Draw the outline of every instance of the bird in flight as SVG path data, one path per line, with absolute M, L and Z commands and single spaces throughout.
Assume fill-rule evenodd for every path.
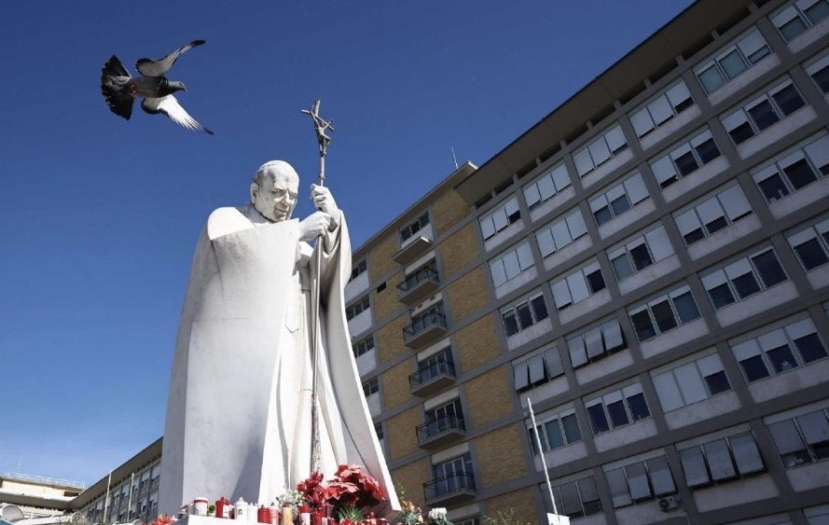
M 141 106 L 144 111 L 150 114 L 164 113 L 174 122 L 190 130 L 202 130 L 212 135 L 212 131 L 202 125 L 187 113 L 173 94 L 174 92 L 187 89 L 183 82 L 170 80 L 165 76 L 179 56 L 193 48 L 204 44 L 205 40 L 195 40 L 170 53 L 162 59 L 155 60 L 144 58 L 137 60 L 136 67 L 141 76 L 132 77 L 117 57 L 113 55 L 103 66 L 101 76 L 101 91 L 111 111 L 127 120 L 131 117 L 134 98 L 142 99 Z

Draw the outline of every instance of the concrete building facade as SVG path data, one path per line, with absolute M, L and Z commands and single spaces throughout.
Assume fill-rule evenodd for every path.
M 452 521 L 468 524 L 512 507 L 520 518 L 538 524 L 552 508 L 526 407 L 531 399 L 559 513 L 583 524 L 698 523 L 826 523 L 829 518 L 829 321 L 829 103 L 829 4 L 824 0 L 702 1 L 691 6 L 482 166 L 462 166 L 354 253 L 355 272 L 346 290 L 354 348 L 369 403 L 395 479 L 422 505 L 449 507 Z

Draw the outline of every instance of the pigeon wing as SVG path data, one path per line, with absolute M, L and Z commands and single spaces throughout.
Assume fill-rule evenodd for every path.
M 139 59 L 136 63 L 136 67 L 141 74 L 148 77 L 157 77 L 164 76 L 171 68 L 179 56 L 193 48 L 205 43 L 205 40 L 195 40 L 172 52 L 162 59 L 156 60 L 145 58 Z
M 156 98 L 145 98 L 142 102 L 142 109 L 146 112 L 152 114 L 164 113 L 174 122 L 190 130 L 202 130 L 209 134 L 213 135 L 213 132 L 203 126 L 188 114 L 175 97 L 171 94 L 164 97 Z
M 114 54 L 102 68 L 101 79 L 101 91 L 111 111 L 115 114 L 129 120 L 131 116 L 133 101 L 133 97 L 129 94 L 128 89 L 131 78 L 130 74 L 124 67 Z

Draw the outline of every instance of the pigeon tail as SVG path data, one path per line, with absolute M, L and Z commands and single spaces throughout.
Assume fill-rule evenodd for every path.
M 114 54 L 105 64 L 102 69 L 101 78 L 101 91 L 111 111 L 115 114 L 129 120 L 131 116 L 133 104 L 133 98 L 125 88 L 132 77 L 117 57 Z

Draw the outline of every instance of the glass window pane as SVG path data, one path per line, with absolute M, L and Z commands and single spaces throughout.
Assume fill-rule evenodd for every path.
M 690 291 L 676 296 L 672 299 L 680 320 L 683 323 L 687 323 L 700 317 L 700 313 L 690 292 Z
M 828 16 L 829 16 L 829 2 L 824 0 L 820 0 L 812 3 L 812 5 L 804 9 L 804 12 L 813 26 Z
M 827 356 L 827 352 L 822 343 L 817 333 L 813 333 L 794 340 L 794 342 L 804 362 L 807 363 L 823 358 Z
M 764 179 L 758 182 L 760 188 L 768 202 L 772 203 L 789 195 L 790 191 L 786 186 L 782 179 L 776 171 L 775 173 Z
M 532 298 L 530 302 L 532 310 L 533 315 L 536 322 L 543 320 L 548 318 L 548 313 L 545 302 L 543 296 L 537 296 Z
M 747 110 L 758 129 L 761 131 L 767 128 L 777 122 L 780 119 L 768 100 L 764 100 Z
M 643 394 L 641 393 L 640 393 L 627 397 L 627 403 L 631 413 L 632 420 L 635 421 L 650 417 L 650 413 Z
M 630 249 L 630 253 L 633 263 L 637 270 L 640 270 L 654 263 L 645 243 L 644 242 Z
M 646 309 L 630 315 L 631 320 L 637 335 L 638 340 L 642 342 L 655 336 L 656 332 L 651 320 L 648 310 Z
M 676 165 L 681 175 L 686 176 L 698 169 L 699 165 L 697 161 L 692 152 L 688 151 L 674 159 Z
M 815 445 L 829 441 L 829 422 L 826 417 L 825 413 L 821 410 L 797 417 L 798 422 L 802 431 L 806 442 L 810 445 Z
M 732 281 L 739 297 L 743 299 L 760 291 L 759 285 L 753 273 L 749 272 L 740 276 L 735 277 Z
M 784 115 L 789 115 L 798 109 L 804 106 L 805 102 L 797 91 L 794 85 L 790 84 L 772 95 L 772 97 Z
M 724 371 L 720 371 L 706 376 L 704 378 L 708 387 L 709 391 L 712 396 L 729 390 L 731 389 L 728 379 Z
M 719 59 L 719 63 L 725 72 L 727 77 L 730 79 L 738 75 L 747 69 L 746 63 L 740 55 L 738 51 L 735 49 Z
M 622 400 L 607 404 L 607 408 L 613 428 L 616 428 L 620 426 L 626 425 L 630 422 Z
M 604 280 L 600 270 L 596 270 L 586 275 L 586 279 L 590 289 L 591 293 L 596 293 L 606 288 L 606 284 Z
M 547 439 L 550 449 L 558 448 L 564 445 L 563 437 L 562 437 L 557 418 L 544 424 Z
M 524 329 L 534 324 L 528 303 L 524 302 L 516 306 L 516 310 L 520 327 Z
M 813 238 L 799 245 L 794 247 L 794 249 L 800 259 L 801 263 L 807 271 L 815 268 L 829 262 L 829 258 L 820 242 L 815 238 Z
M 801 159 L 783 168 L 784 173 L 796 191 L 809 184 L 817 180 L 817 176 L 808 162 L 804 159 Z
M 713 92 L 723 85 L 725 81 L 715 65 L 711 64 L 712 65 L 696 74 L 708 94 Z
M 766 288 L 768 288 L 786 280 L 788 280 L 773 250 L 769 250 L 751 258 Z
M 790 347 L 786 344 L 771 349 L 766 352 L 773 367 L 776 373 L 784 372 L 797 367 L 797 365 Z
M 509 336 L 513 335 L 519 331 L 518 324 L 514 311 L 512 309 L 502 314 L 506 335 Z
M 611 263 L 614 269 L 614 271 L 618 280 L 621 280 L 630 275 L 634 273 L 632 266 L 628 257 L 627 253 L 624 253 L 611 260 Z
M 789 419 L 784 421 L 768 425 L 771 434 L 776 447 L 781 456 L 793 453 L 805 449 L 805 446 L 796 428 L 793 420 Z
M 575 414 L 571 414 L 561 418 L 562 425 L 564 429 L 565 436 L 568 444 L 570 444 L 581 441 L 582 437 Z
M 670 305 L 667 300 L 664 300 L 651 306 L 651 310 L 653 314 L 660 333 L 667 331 L 677 326 L 678 324 Z
M 614 213 L 614 215 L 618 216 L 628 210 L 631 206 L 626 195 L 623 194 L 615 199 L 610 203 Z
M 760 355 L 740 361 L 740 365 L 744 372 L 748 382 L 752 382 L 770 376 L 769 372 Z
M 613 217 L 610 211 L 609 206 L 605 206 L 594 212 L 594 215 L 597 225 L 600 226 L 611 220 Z
M 804 150 L 813 163 L 823 175 L 829 175 L 829 136 L 824 136 L 819 139 L 804 147 Z
M 594 435 L 607 431 L 610 429 L 602 404 L 597 404 L 586 408 L 589 416 Z
M 707 164 L 720 156 L 720 152 L 713 138 L 709 138 L 709 139 L 696 146 L 695 149 L 703 164 Z

